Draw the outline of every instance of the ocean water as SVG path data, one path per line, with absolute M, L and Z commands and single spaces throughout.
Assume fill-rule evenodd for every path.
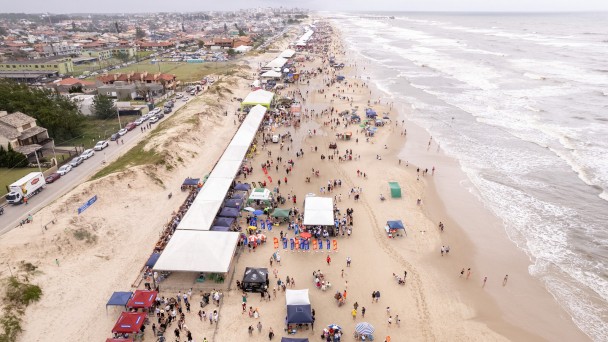
M 532 261 L 529 272 L 540 279 L 583 331 L 596 341 L 608 341 L 608 149 L 608 14 L 468 14 L 390 13 L 395 19 L 376 20 L 345 13 L 333 19 L 350 51 L 371 62 L 366 68 L 366 74 L 394 103 L 411 105 L 409 118 L 426 129 L 448 154 L 458 159 L 478 194 L 494 213 L 504 221 L 508 237 L 529 255 Z

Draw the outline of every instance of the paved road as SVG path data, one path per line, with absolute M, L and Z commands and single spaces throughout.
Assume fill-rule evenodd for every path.
M 5 233 L 17 227 L 22 220 L 26 218 L 29 213 L 33 214 L 88 179 L 103 167 L 103 161 L 111 162 L 126 152 L 141 140 L 145 138 L 152 130 L 147 130 L 143 132 L 138 127 L 121 137 L 125 144 L 115 144 L 117 143 L 109 140 L 109 146 L 101 151 L 96 151 L 95 155 L 90 158 L 56 181 L 51 184 L 47 184 L 45 189 L 37 195 L 30 198 L 27 205 L 23 204 L 17 205 L 6 205 L 4 214 L 0 216 L 0 235 Z M 36 222 L 24 225 L 24 227 L 42 229 L 44 224 L 50 223 L 51 217 L 41 219 L 43 222 Z M 173 112 L 184 106 L 187 102 L 178 99 L 175 104 Z M 169 114 L 164 117 L 161 121 L 165 120 L 173 114 Z M 135 116 L 127 122 L 135 121 Z M 186 95 L 190 98 L 190 102 L 194 96 Z

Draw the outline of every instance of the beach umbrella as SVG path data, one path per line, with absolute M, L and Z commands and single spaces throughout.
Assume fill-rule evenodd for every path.
M 245 207 L 243 210 L 250 212 L 254 212 L 255 210 L 254 208 L 250 207 Z
M 253 211 L 253 214 L 257 216 L 260 215 L 262 215 L 264 212 L 263 211 L 258 209 L 258 210 Z
M 249 226 L 248 229 L 251 230 L 255 230 L 253 231 L 257 230 L 257 227 L 255 226 Z
M 311 236 L 311 233 L 307 232 L 303 232 L 299 234 L 301 235 L 300 236 L 305 239 L 311 238 L 312 234 Z
M 328 328 L 331 330 L 341 330 L 341 327 L 335 324 L 331 324 L 327 326 L 329 327 Z
M 363 335 L 369 335 L 373 334 L 374 330 L 374 328 L 370 323 L 364 322 L 360 322 L 362 323 L 358 323 L 355 327 L 355 330 L 358 334 Z

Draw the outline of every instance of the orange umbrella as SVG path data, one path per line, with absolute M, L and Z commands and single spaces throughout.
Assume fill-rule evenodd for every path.
M 307 232 L 304 232 L 300 233 L 300 236 L 305 239 L 307 239 L 311 238 L 312 234 L 311 236 L 311 233 Z

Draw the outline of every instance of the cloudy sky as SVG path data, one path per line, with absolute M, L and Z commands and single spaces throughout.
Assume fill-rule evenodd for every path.
M 102 13 L 141 12 L 186 12 L 216 10 L 228 10 L 266 6 L 302 7 L 314 10 L 340 10 L 425 11 L 572 11 L 608 11 L 608 0 L 459 0 L 322 0 L 227 0 L 221 1 L 199 0 L 32 0 L 24 1 L 1 0 L 0 12 L 55 13 L 82 13 L 91 12 Z

